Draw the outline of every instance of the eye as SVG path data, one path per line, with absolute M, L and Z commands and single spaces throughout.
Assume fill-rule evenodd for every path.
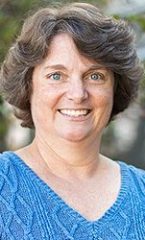
M 96 81 L 103 80 L 104 79 L 104 75 L 100 73 L 91 73 L 89 77 L 90 79 Z
M 56 80 L 60 80 L 61 76 L 60 73 L 55 73 L 51 75 L 51 79 L 54 80 L 58 81 Z
M 61 78 L 61 74 L 57 72 L 49 74 L 48 73 L 47 78 L 48 78 L 55 81 L 59 81 Z

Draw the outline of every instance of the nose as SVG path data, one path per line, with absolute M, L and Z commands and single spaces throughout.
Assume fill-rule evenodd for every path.
M 80 78 L 79 80 L 77 79 L 70 81 L 67 91 L 67 98 L 70 100 L 74 101 L 74 103 L 80 103 L 88 98 L 88 92 L 83 82 L 83 80 L 82 82 Z

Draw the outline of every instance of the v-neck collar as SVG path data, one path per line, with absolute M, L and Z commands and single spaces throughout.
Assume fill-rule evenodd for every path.
M 128 171 L 125 163 L 118 161 L 119 167 L 120 165 L 121 182 L 121 186 L 117 198 L 110 208 L 103 214 L 103 216 L 98 219 L 92 221 L 87 219 L 83 216 L 76 210 L 73 208 L 66 202 L 46 183 L 23 161 L 18 155 L 13 152 L 9 151 L 8 151 L 4 153 L 7 154 L 13 159 L 13 163 L 20 168 L 21 167 L 24 172 L 31 175 L 31 180 L 37 184 L 43 191 L 44 193 L 48 193 L 51 199 L 57 203 L 55 211 L 57 211 L 57 206 L 60 207 L 65 208 L 69 214 L 69 215 L 74 217 L 77 221 L 77 222 L 82 224 L 84 223 L 88 225 L 94 225 L 98 227 L 102 224 L 107 223 L 107 221 L 111 221 L 119 210 L 119 207 L 122 203 L 128 191 L 127 192 L 128 184 Z

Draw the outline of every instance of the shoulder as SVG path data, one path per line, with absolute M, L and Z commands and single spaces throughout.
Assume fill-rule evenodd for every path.
M 12 152 L 7 151 L 7 152 L 0 153 L 0 175 L 6 174 L 10 173 L 8 172 L 14 168 L 14 156 Z
M 15 155 L 14 156 L 13 152 L 5 152 L 0 154 L 0 196 L 6 196 L 7 198 L 8 194 L 10 194 L 16 191 L 18 187 L 19 177 L 19 171 L 18 164 L 16 164 Z
M 8 151 L 4 151 L 6 152 L 0 153 L 0 167 L 5 165 L 7 162 L 11 160 L 12 156 L 12 152 Z
M 8 186 L 12 186 L 13 184 L 16 180 L 16 169 L 13 162 L 13 156 L 12 152 L 3 152 L 5 153 L 0 153 L 0 195 L 4 189 L 8 188 Z
M 0 239 L 15 239 L 19 236 L 23 234 L 23 238 L 27 239 L 26 235 L 27 235 L 30 230 L 30 226 L 33 221 L 33 212 L 36 206 L 34 206 L 34 198 L 37 194 L 32 193 L 31 183 L 29 186 L 28 182 L 32 179 L 25 177 L 25 169 L 22 168 L 22 164 L 14 152 L 5 152 L 0 155 Z M 12 235 L 18 236 L 16 238 Z
M 135 179 L 133 180 L 142 180 L 144 183 L 145 179 L 145 170 L 138 168 L 132 165 L 129 165 L 123 162 L 121 162 L 121 165 L 124 165 L 124 169 L 125 167 L 128 171 L 128 172 L 130 175 L 131 176 Z
M 8 152 L 3 152 L 5 153 L 0 153 L 0 176 L 7 173 L 11 164 L 11 160 L 10 153 Z
M 132 165 L 129 165 L 123 162 L 120 162 L 121 167 L 122 171 L 122 175 L 125 176 L 127 182 L 130 187 L 132 193 L 132 190 L 135 194 L 135 192 L 144 197 L 144 201 L 145 199 L 145 170 L 138 168 Z

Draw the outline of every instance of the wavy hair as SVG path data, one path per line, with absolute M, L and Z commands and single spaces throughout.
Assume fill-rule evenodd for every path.
M 22 120 L 22 126 L 33 128 L 34 126 L 31 111 L 31 105 L 30 100 L 32 89 L 32 79 L 33 69 L 46 57 L 49 52 L 49 46 L 55 35 L 63 32 L 70 34 L 79 51 L 85 56 L 100 62 L 113 71 L 115 80 L 114 102 L 110 120 L 117 114 L 127 108 L 130 103 L 134 100 L 137 95 L 138 88 L 140 79 L 142 78 L 143 70 L 140 62 L 137 56 L 134 41 L 134 34 L 126 22 L 122 20 L 117 20 L 111 17 L 106 16 L 94 5 L 83 3 L 72 3 L 57 7 L 48 7 L 40 9 L 25 20 L 22 30 L 15 42 L 9 50 L 5 60 L 1 67 L 0 78 L 0 87 L 6 100 L 17 109 L 16 116 Z

